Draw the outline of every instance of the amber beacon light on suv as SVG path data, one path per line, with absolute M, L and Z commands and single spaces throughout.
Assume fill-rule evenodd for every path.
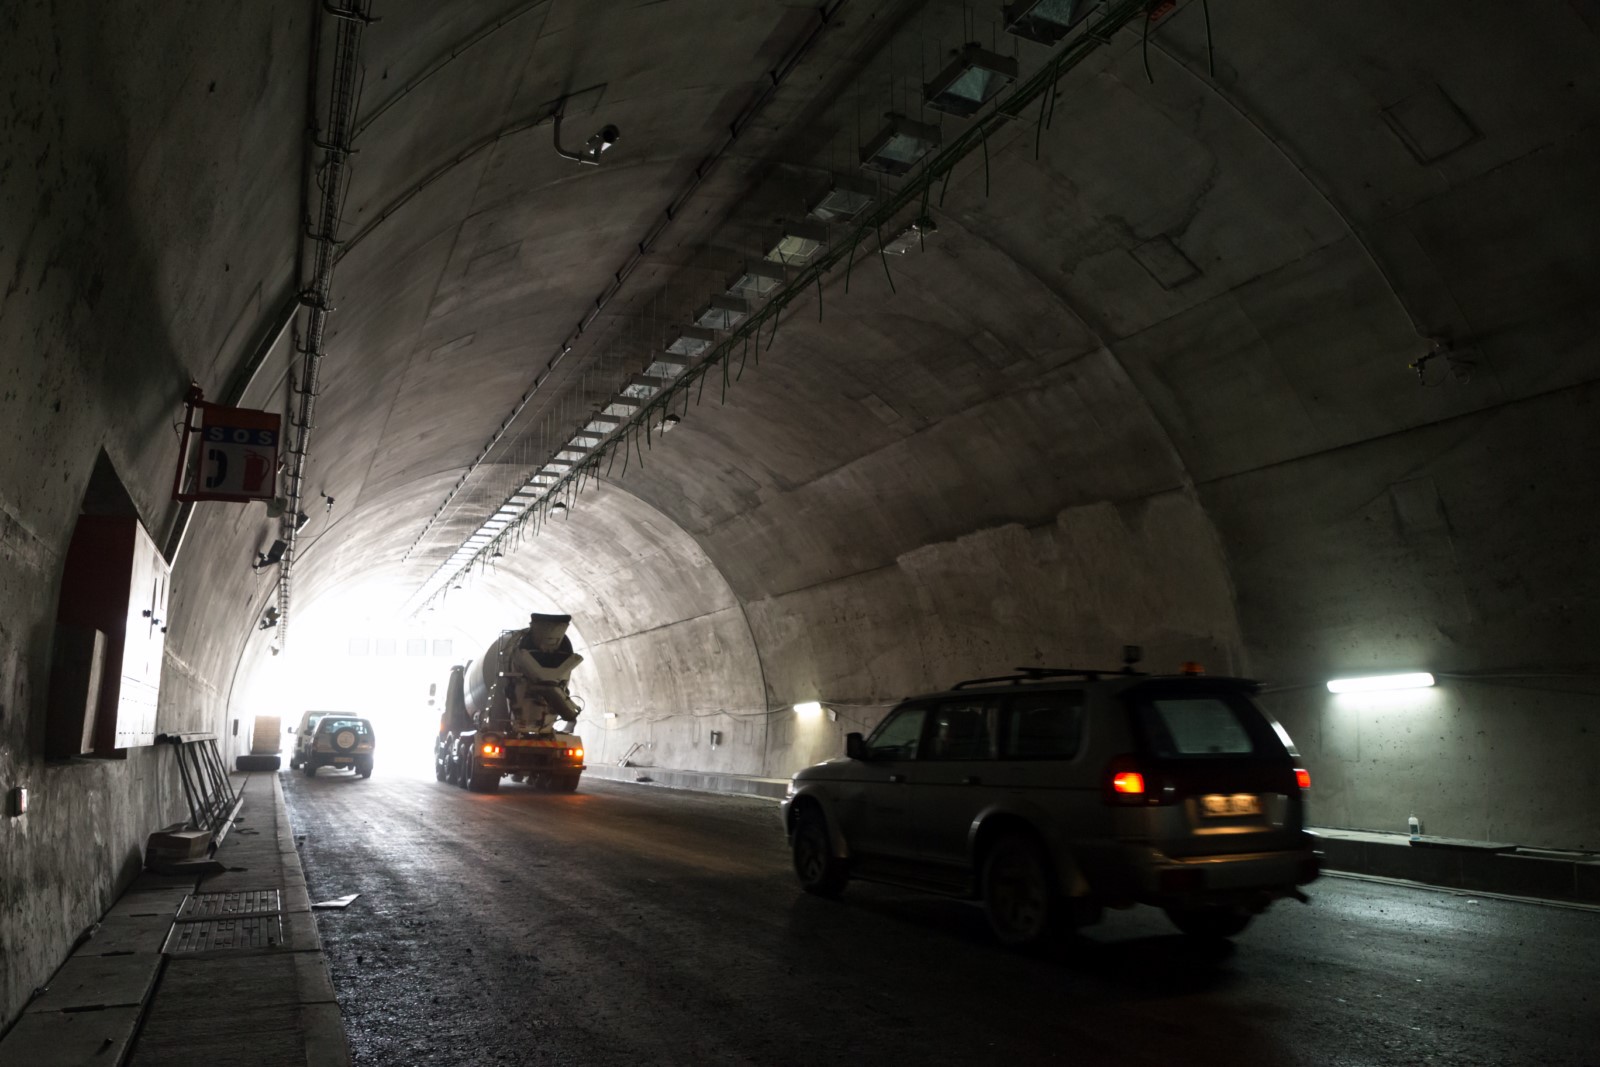
M 965 681 L 946 691 L 903 701 L 867 736 L 849 734 L 846 755 L 795 773 L 782 811 L 801 887 L 820 896 L 837 896 L 854 877 L 981 900 L 996 938 L 1015 947 L 1039 944 L 1058 931 L 1097 921 L 1104 907 L 1161 906 L 1182 932 L 1203 937 L 1231 937 L 1280 897 L 1307 900 L 1299 887 L 1317 878 L 1319 867 L 1305 823 L 1309 779 L 1286 732 L 1254 701 L 1257 682 L 1206 675 L 1193 663 L 1174 676 L 1135 673 L 1139 650 L 1129 645 L 1121 671 L 1018 667 L 1016 674 Z

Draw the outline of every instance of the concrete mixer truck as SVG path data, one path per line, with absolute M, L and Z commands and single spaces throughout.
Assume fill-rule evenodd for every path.
M 504 775 L 540 788 L 574 792 L 585 767 L 582 739 L 573 733 L 581 705 L 569 690 L 570 673 L 584 658 L 574 652 L 566 632 L 571 616 L 534 613 L 525 629 L 504 632 L 477 660 L 451 668 L 435 751 L 436 778 L 475 792 L 495 793 Z

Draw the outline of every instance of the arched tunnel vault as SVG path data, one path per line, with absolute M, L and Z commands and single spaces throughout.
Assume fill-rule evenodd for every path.
M 1119 31 L 929 192 L 926 248 L 879 258 L 877 232 L 763 330 L 759 350 L 706 377 L 673 432 L 612 463 L 570 509 L 448 600 L 469 633 L 517 626 L 532 605 L 571 611 L 584 647 L 591 750 L 684 769 L 779 776 L 838 751 L 841 733 L 871 723 L 884 701 L 1022 663 L 1105 662 L 1140 642 L 1157 670 L 1187 659 L 1262 677 L 1314 774 L 1314 818 L 1331 825 L 1398 830 L 1411 810 L 1445 836 L 1600 848 L 1594 645 L 1600 636 L 1595 419 L 1600 92 L 1593 26 L 1575 4 L 1516 19 L 1454 5 L 1212 5 L 1213 55 L 1197 5 L 1184 1 L 1144 39 L 1138 26 Z M 292 582 L 295 617 L 346 605 L 392 617 L 572 429 L 844 171 L 886 106 L 911 107 L 977 4 L 849 0 L 821 24 L 815 6 L 380 0 L 382 21 L 365 29 L 363 90 Z M 61 912 L 7 898 L 1 918 L 0 1016 L 8 1017 L 137 862 L 142 835 L 177 812 L 176 785 L 152 749 L 115 762 L 47 762 L 42 755 L 56 604 L 68 542 L 102 451 L 151 536 L 176 551 L 158 728 L 224 735 L 269 663 L 276 574 L 249 566 L 281 530 L 261 505 L 200 504 L 186 523 L 169 496 L 182 394 L 193 379 L 213 398 L 290 413 L 302 398 L 303 270 L 321 157 L 303 128 L 325 121 L 329 55 L 311 56 L 316 3 L 278 2 L 150 19 L 70 2 L 15 12 L 0 49 L 0 665 L 0 786 L 29 785 L 34 810 L 0 823 L 0 874 Z M 1411 703 L 1345 702 L 1319 685 L 1336 673 L 1432 668 L 1442 684 Z M 597 168 L 558 158 L 549 119 L 566 93 L 568 142 L 610 121 L 623 135 Z M 839 719 L 802 722 L 789 706 L 831 701 Z M 1018 44 L 1024 80 L 1054 53 Z M 968 126 L 944 117 L 946 144 Z M 924 210 L 918 197 L 885 230 Z

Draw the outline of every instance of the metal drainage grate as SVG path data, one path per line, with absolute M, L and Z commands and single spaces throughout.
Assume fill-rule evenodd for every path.
M 179 911 L 176 922 L 188 922 L 206 919 L 280 913 L 282 909 L 280 889 L 264 889 L 229 892 L 199 893 L 188 896 Z
M 180 955 L 219 951 L 253 949 L 268 949 L 280 947 L 283 941 L 282 917 L 277 915 L 180 922 L 175 924 L 163 951 L 168 955 Z
M 200 954 L 221 951 L 282 948 L 284 940 L 281 891 L 276 889 L 190 894 L 183 903 L 162 952 L 168 955 Z

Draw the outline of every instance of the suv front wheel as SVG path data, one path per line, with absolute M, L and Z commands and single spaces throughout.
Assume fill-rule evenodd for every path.
M 797 813 L 792 848 L 794 868 L 803 890 L 812 894 L 827 897 L 836 897 L 843 891 L 848 880 L 848 873 L 844 861 L 834 854 L 824 816 L 816 808 L 808 807 Z
M 1047 856 L 1041 844 L 1028 834 L 1013 831 L 997 839 L 986 854 L 982 870 L 981 898 L 991 928 L 1001 944 L 1017 948 L 1035 948 L 1049 941 L 1058 925 L 1061 910 Z

